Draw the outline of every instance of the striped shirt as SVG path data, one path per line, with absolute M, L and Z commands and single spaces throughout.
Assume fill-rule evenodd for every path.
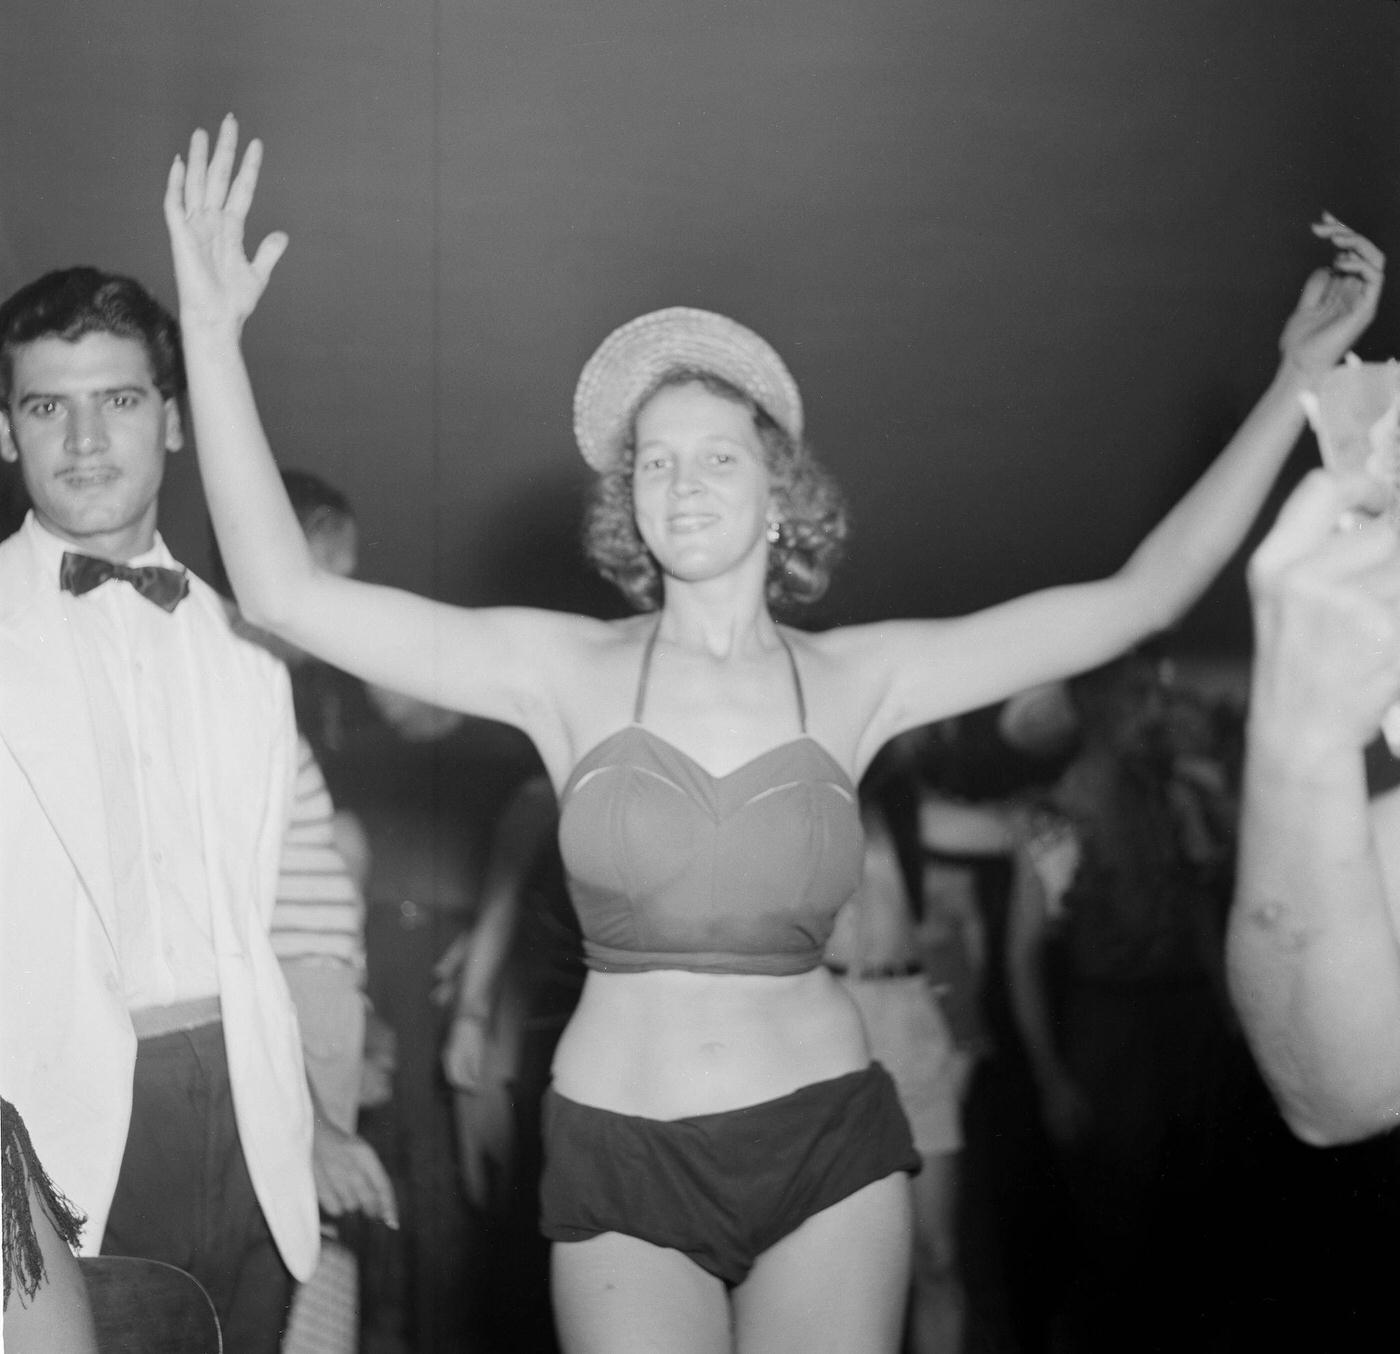
M 289 821 L 282 849 L 276 898 L 270 925 L 271 943 L 280 961 L 342 963 L 364 972 L 364 905 L 362 896 L 335 841 L 334 808 L 320 767 L 306 738 L 298 735 L 298 769 Z

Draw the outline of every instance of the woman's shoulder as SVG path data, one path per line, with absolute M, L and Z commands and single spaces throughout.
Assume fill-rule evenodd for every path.
M 844 625 L 814 632 L 786 627 L 782 630 L 801 662 L 814 676 L 825 675 L 845 688 L 870 691 L 887 690 L 899 673 L 913 666 L 927 667 L 939 650 L 934 635 L 941 623 L 891 620 Z
M 612 620 L 603 620 L 580 615 L 550 613 L 548 641 L 539 646 L 537 653 L 552 664 L 550 680 L 558 698 L 570 692 L 591 704 L 595 698 L 591 693 L 611 691 L 620 684 L 627 685 L 640 669 L 647 641 L 656 626 L 655 615 L 641 615 Z
M 863 658 L 867 661 L 874 655 L 882 653 L 896 654 L 912 642 L 926 643 L 951 627 L 952 622 L 936 619 L 885 619 L 840 625 L 820 630 L 808 630 L 784 626 L 783 631 L 796 645 L 801 644 L 813 653 L 834 662 Z
M 779 633 L 795 652 L 819 662 L 838 663 L 849 655 L 858 652 L 860 645 L 859 632 L 867 630 L 866 626 L 842 625 L 824 629 L 809 629 L 787 623 L 779 623 Z
M 561 640 L 572 648 L 578 661 L 606 666 L 625 660 L 632 654 L 640 654 L 657 623 L 654 612 L 613 619 L 600 619 L 582 615 L 560 616 L 556 632 Z
M 631 616 L 619 619 L 603 619 L 583 613 L 530 607 L 503 606 L 470 609 L 477 622 L 536 666 L 542 660 L 556 668 L 582 663 L 604 662 L 621 651 L 640 646 L 655 620 L 652 616 Z
M 804 683 L 847 685 L 860 679 L 860 669 L 871 661 L 868 652 L 863 656 L 859 639 L 851 633 L 859 627 L 840 627 L 823 630 L 808 630 L 781 623 L 778 627 L 780 636 L 797 662 Z
M 569 641 L 604 649 L 614 645 L 638 642 L 639 637 L 644 638 L 656 624 L 656 613 L 640 613 L 617 618 L 601 618 L 582 612 L 529 607 L 504 606 L 492 608 L 477 608 L 477 614 L 486 617 L 495 617 L 510 625 L 554 634 Z

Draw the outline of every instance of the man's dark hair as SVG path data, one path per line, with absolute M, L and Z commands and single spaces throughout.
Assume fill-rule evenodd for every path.
M 177 320 L 140 283 L 128 277 L 106 273 L 92 267 L 81 266 L 49 272 L 15 292 L 0 306 L 0 405 L 9 405 L 13 375 L 13 355 L 18 346 L 49 337 L 73 343 L 90 334 L 107 334 L 139 340 L 146 350 L 155 386 L 163 398 L 178 396 L 185 389 L 185 375 Z

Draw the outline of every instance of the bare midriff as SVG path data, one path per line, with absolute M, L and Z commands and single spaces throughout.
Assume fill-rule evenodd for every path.
M 590 972 L 577 1008 L 558 1046 L 553 1065 L 553 1089 L 571 1100 L 615 1112 L 659 1119 L 673 1119 L 723 1111 L 771 1100 L 808 1085 L 864 1068 L 870 1061 L 863 1028 L 854 1005 L 824 968 L 796 975 L 772 976 L 698 973 L 669 969 L 620 974 Z

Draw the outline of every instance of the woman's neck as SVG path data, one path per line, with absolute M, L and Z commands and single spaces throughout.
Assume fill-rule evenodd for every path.
M 659 619 L 659 637 L 662 641 L 718 659 L 741 658 L 768 651 L 780 643 L 776 625 L 760 592 L 736 589 L 730 580 L 712 580 L 701 584 L 668 580 L 665 597 Z

